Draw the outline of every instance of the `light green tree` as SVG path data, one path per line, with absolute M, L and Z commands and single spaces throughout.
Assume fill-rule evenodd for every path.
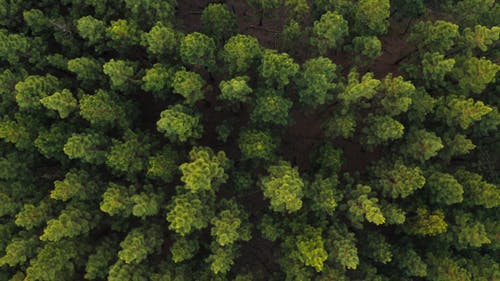
M 298 172 L 297 168 L 293 168 L 289 162 L 281 161 L 275 165 L 269 166 L 267 170 L 269 174 L 268 176 L 264 176 L 261 180 L 261 186 L 264 193 L 264 197 L 270 199 L 270 209 L 276 212 L 283 212 L 292 213 L 301 209 L 302 205 L 302 198 L 304 194 L 304 189 L 305 185 Z

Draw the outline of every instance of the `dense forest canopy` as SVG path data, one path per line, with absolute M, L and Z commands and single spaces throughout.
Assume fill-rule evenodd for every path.
M 50 281 L 95 280 L 124 281 L 334 281 L 500 281 L 500 112 L 500 5 L 493 0 L 231 0 L 224 1 L 184 0 L 0 0 L 0 281 Z

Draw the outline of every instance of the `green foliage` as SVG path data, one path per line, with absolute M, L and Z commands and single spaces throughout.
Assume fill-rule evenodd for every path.
M 146 258 L 150 254 L 158 250 L 164 240 L 161 237 L 161 232 L 155 227 L 150 228 L 136 228 L 131 230 L 125 238 L 120 244 L 121 249 L 118 253 L 119 259 L 123 261 L 127 264 L 133 263 L 134 264 L 138 264 Z
M 273 50 L 266 49 L 262 58 L 262 61 L 259 70 L 260 75 L 266 82 L 270 86 L 274 85 L 278 88 L 282 88 L 289 84 L 291 79 L 298 73 L 299 67 L 289 55 L 285 53 L 279 53 Z
M 346 107 L 360 102 L 363 99 L 369 100 L 375 95 L 377 87 L 382 83 L 378 80 L 373 78 L 373 73 L 369 72 L 364 75 L 359 82 L 359 73 L 353 69 L 348 76 L 348 83 L 343 92 L 339 93 L 338 98 L 344 103 Z
M 399 139 L 403 136 L 404 130 L 404 126 L 398 121 L 386 115 L 380 116 L 369 116 L 368 123 L 367 127 L 363 128 L 363 131 L 365 135 L 365 144 L 369 147 L 386 143 L 391 140 Z
M 111 59 L 103 65 L 103 70 L 104 74 L 108 75 L 111 83 L 112 88 L 119 89 L 123 89 L 129 81 L 133 80 L 134 72 L 135 74 L 134 66 L 129 62 L 121 60 L 117 60 Z
M 110 182 L 102 196 L 102 200 L 100 204 L 100 210 L 105 213 L 111 216 L 115 216 L 117 215 L 125 217 L 129 216 L 131 214 L 134 203 L 131 197 L 134 192 L 134 187 L 127 187 L 117 184 Z
M 67 61 L 67 69 L 75 74 L 77 79 L 85 83 L 89 83 L 101 79 L 101 75 L 103 67 L 101 63 L 97 60 L 90 57 L 81 57 L 73 59 Z
M 253 91 L 253 89 L 249 87 L 247 83 L 250 77 L 247 76 L 239 76 L 227 81 L 221 81 L 219 85 L 221 93 L 218 97 L 221 100 L 226 101 L 230 103 L 244 103 L 250 100 L 249 96 Z
M 479 59 L 474 57 L 471 57 L 464 61 L 456 68 L 455 75 L 461 89 L 463 91 L 466 93 L 472 92 L 474 94 L 479 94 L 483 92 L 489 83 L 494 82 L 497 72 L 500 71 L 500 65 L 494 63 L 487 59 L 483 58 Z
M 388 19 L 390 14 L 390 0 L 360 0 L 357 4 L 355 15 L 355 19 L 354 23 L 356 32 L 362 35 L 382 35 L 386 33 L 389 25 Z
M 347 201 L 349 215 L 351 220 L 355 223 L 364 221 L 365 219 L 369 222 L 373 223 L 377 225 L 384 224 L 386 220 L 381 210 L 378 199 L 370 196 L 371 191 L 372 191 L 370 186 L 362 185 L 360 184 L 356 186 L 356 189 L 351 190 L 351 195 L 349 195 L 353 198 Z
M 384 194 L 385 194 L 393 198 L 405 198 L 409 196 L 419 189 L 423 187 L 426 181 L 419 167 L 409 167 L 399 162 L 396 162 L 393 167 L 386 168 L 378 172 L 379 180 L 379 184 L 383 190 Z
M 459 35 L 458 29 L 458 25 L 446 21 L 438 20 L 434 22 L 427 21 L 423 21 L 415 25 L 414 29 L 410 35 L 410 42 L 415 43 L 418 47 L 419 50 L 423 51 L 443 53 L 451 49 L 452 46 L 454 46 Z
M 322 237 L 322 233 L 321 229 L 306 226 L 303 231 L 303 235 L 298 235 L 296 243 L 299 254 L 299 258 L 306 266 L 310 266 L 314 267 L 317 272 L 323 271 L 323 263 L 327 260 L 328 254 L 324 248 L 324 243 Z
M 263 52 L 258 40 L 254 37 L 248 35 L 244 35 L 238 34 L 228 39 L 223 48 L 222 57 L 224 61 L 228 68 L 229 72 L 233 74 L 240 73 L 244 73 L 252 67 L 256 65 L 258 61 L 261 57 Z
M 425 81 L 426 87 L 430 88 L 434 88 L 440 86 L 444 86 L 445 84 L 444 80 L 446 74 L 450 72 L 453 68 L 455 64 L 455 59 L 451 58 L 449 59 L 445 59 L 445 56 L 436 52 L 431 53 L 424 53 L 422 63 L 423 78 Z
M 94 45 L 103 41 L 106 31 L 106 27 L 104 22 L 91 16 L 86 16 L 77 20 L 76 25 L 78 32 L 82 38 L 89 42 L 89 44 Z
M 486 105 L 481 101 L 476 101 L 471 98 L 458 97 L 454 96 L 450 96 L 449 98 L 443 100 L 438 112 L 438 116 L 444 119 L 449 126 L 457 125 L 461 127 L 462 129 L 466 129 L 470 126 L 475 122 L 479 121 L 485 115 L 491 112 L 492 108 Z
M 227 180 L 227 176 L 224 171 L 228 166 L 228 160 L 224 152 L 220 150 L 216 155 L 210 148 L 204 147 L 193 147 L 189 154 L 189 159 L 191 162 L 184 163 L 179 166 L 179 168 L 182 174 L 181 181 L 185 183 L 185 188 L 195 193 L 201 191 L 212 191 Z
M 311 44 L 316 47 L 321 54 L 326 54 L 328 50 L 334 50 L 342 46 L 343 41 L 345 37 L 349 34 L 349 30 L 348 23 L 343 17 L 343 16 L 335 12 L 331 12 L 329 11 L 321 16 L 320 20 L 314 22 L 313 32 L 313 36 L 311 38 Z
M 179 157 L 178 153 L 169 146 L 165 146 L 155 154 L 149 157 L 147 175 L 151 177 L 157 178 L 161 178 L 163 181 L 168 182 L 172 181 L 177 171 L 177 161 Z
M 478 205 L 487 208 L 492 208 L 496 207 L 500 205 L 500 189 L 497 185 L 486 182 L 481 175 L 463 170 L 458 170 L 454 175 L 457 180 L 463 186 L 464 190 L 464 201 L 467 202 L 467 205 L 476 206 Z
M 223 247 L 230 245 L 234 243 L 238 240 L 248 241 L 251 237 L 250 230 L 249 226 L 246 221 L 248 219 L 248 215 L 238 206 L 236 202 L 232 201 L 228 201 L 224 203 L 228 206 L 218 213 L 218 215 L 211 220 L 212 227 L 211 230 L 211 234 L 215 239 L 218 244 Z
M 63 119 L 69 116 L 69 114 L 75 110 L 78 106 L 77 101 L 73 96 L 73 95 L 68 89 L 64 89 L 60 92 L 57 92 L 52 95 L 42 98 L 40 101 L 42 105 L 49 109 L 57 111 L 61 119 Z
M 303 190 L 305 185 L 299 174 L 297 169 L 292 167 L 288 162 L 281 161 L 276 165 L 269 166 L 267 170 L 269 175 L 262 178 L 261 183 L 260 183 L 264 193 L 264 196 L 270 200 L 270 208 L 276 212 L 283 212 L 292 213 L 301 209 L 302 205 Z
M 242 154 L 243 159 L 258 159 L 267 161 L 272 160 L 275 156 L 275 152 L 278 146 L 277 142 L 269 132 L 254 130 L 246 130 L 241 133 L 238 141 L 238 145 L 240 150 Z
M 105 148 L 107 144 L 107 140 L 102 135 L 92 132 L 88 132 L 90 133 L 73 134 L 69 137 L 66 143 L 63 148 L 64 153 L 71 159 L 80 159 L 81 161 L 93 164 L 101 164 L 105 162 L 105 157 L 106 151 L 102 149 Z
M 140 133 L 135 133 L 131 131 L 128 131 L 124 133 L 123 140 L 112 139 L 112 144 L 106 156 L 106 164 L 114 170 L 131 175 L 136 174 L 144 170 L 147 165 L 147 159 L 149 155 L 150 144 L 148 138 L 139 138 Z
M 157 122 L 157 130 L 165 134 L 165 136 L 173 142 L 185 142 L 189 139 L 195 139 L 201 137 L 203 129 L 200 122 L 200 114 L 192 114 L 189 109 L 181 105 L 175 105 L 161 112 L 160 118 Z
M 51 241 L 55 242 L 59 241 L 64 238 L 72 238 L 89 232 L 93 224 L 96 222 L 94 217 L 89 213 L 82 210 L 76 207 L 69 207 L 62 211 L 57 219 L 52 219 L 48 221 L 45 229 L 43 235 L 40 236 L 40 240 L 45 241 Z
M 168 206 L 168 211 L 166 219 L 169 223 L 169 229 L 182 236 L 184 236 L 192 232 L 206 227 L 209 223 L 210 218 L 213 217 L 213 212 L 211 208 L 201 200 L 200 194 L 190 193 L 183 194 L 174 196 L 169 205 Z
M 146 46 L 148 53 L 158 56 L 166 55 L 170 55 L 176 52 L 179 47 L 179 33 L 175 30 L 169 26 L 165 26 L 162 22 L 157 22 L 151 29 L 149 32 L 144 34 L 142 38 L 142 44 Z
M 432 211 L 422 208 L 418 208 L 415 215 L 409 218 L 407 225 L 408 229 L 407 230 L 410 234 L 425 236 L 432 236 L 440 234 L 446 232 L 448 225 L 445 219 L 443 211 L 439 209 Z
M 271 93 L 257 97 L 255 102 L 255 106 L 250 116 L 251 121 L 255 123 L 263 123 L 281 126 L 286 126 L 289 122 L 289 111 L 293 104 L 294 103 L 290 100 L 282 97 L 276 94 Z
M 359 64 L 364 65 L 368 64 L 378 57 L 382 54 L 382 44 L 380 40 L 375 36 L 356 36 L 352 41 L 354 54 L 356 55 L 355 61 Z
M 220 1 L 86 0 L 40 1 L 0 0 L 0 281 L 108 280 L 113 281 L 283 281 L 400 281 L 421 280 L 444 281 L 500 281 L 498 257 L 500 192 L 498 175 L 499 69 L 500 6 L 493 0 L 426 1 L 422 0 L 270 0 Z
M 189 259 L 193 258 L 199 249 L 199 245 L 197 240 L 189 239 L 185 237 L 180 237 L 176 239 L 174 243 L 170 249 L 170 251 L 172 255 L 172 259 L 175 263 L 179 263 Z
M 166 99 L 166 93 L 172 86 L 174 75 L 174 71 L 173 69 L 158 63 L 153 65 L 153 67 L 146 70 L 145 74 L 142 78 L 142 88 L 143 90 L 152 92 L 155 97 L 162 99 Z
M 184 97 L 187 104 L 194 104 L 200 100 L 204 98 L 203 89 L 205 82 L 201 76 L 197 73 L 183 70 L 180 70 L 175 73 L 172 83 L 174 93 L 180 94 Z
M 336 89 L 337 85 L 333 82 L 337 78 L 335 73 L 336 65 L 327 58 L 319 57 L 306 61 L 303 65 L 303 70 L 297 83 L 299 87 L 299 94 L 300 100 L 304 105 L 314 107 L 322 105 L 333 99 L 332 90 Z
M 111 40 L 110 45 L 112 47 L 119 50 L 125 49 L 133 45 L 138 45 L 140 42 L 141 32 L 135 21 L 131 21 L 124 19 L 119 19 L 117 20 L 112 20 L 110 26 L 106 28 L 106 36 Z
M 41 105 L 41 99 L 46 97 L 52 94 L 59 89 L 59 82 L 57 78 L 49 74 L 44 76 L 32 75 L 28 76 L 24 81 L 18 82 L 15 86 L 16 96 L 16 100 L 19 107 L 27 109 L 32 108 L 39 108 Z
M 113 93 L 102 90 L 98 90 L 94 95 L 84 94 L 80 100 L 80 115 L 91 124 L 100 126 L 105 125 L 111 125 L 118 124 L 122 126 L 126 126 L 126 113 L 125 109 L 117 98 Z
M 180 46 L 180 54 L 183 62 L 186 64 L 198 65 L 210 68 L 214 67 L 215 63 L 215 43 L 213 39 L 206 35 L 198 32 L 194 32 L 186 35 L 181 41 Z
M 418 161 L 423 162 L 437 155 L 437 154 L 444 146 L 440 137 L 436 136 L 435 132 L 429 132 L 425 130 L 421 129 L 422 130 L 412 130 L 407 134 L 406 141 L 406 145 L 402 148 L 402 152 L 406 155 Z
M 236 17 L 233 13 L 229 11 L 225 4 L 210 4 L 206 6 L 202 13 L 201 18 L 202 25 L 205 33 L 219 40 L 227 38 L 231 36 L 236 30 L 237 24 Z
M 459 203 L 463 201 L 463 195 L 464 191 L 463 187 L 452 175 L 445 173 L 437 172 L 433 172 L 428 178 L 426 184 L 430 191 L 432 197 L 432 201 L 441 204 L 449 205 Z

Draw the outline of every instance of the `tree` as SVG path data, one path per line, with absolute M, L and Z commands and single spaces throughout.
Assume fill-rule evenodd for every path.
M 278 0 L 248 0 L 248 4 L 254 8 L 260 15 L 259 25 L 262 26 L 263 20 L 263 19 L 265 12 L 269 10 L 278 8 L 281 4 L 282 3 Z
M 68 89 L 64 89 L 60 92 L 56 92 L 49 96 L 42 98 L 40 101 L 42 105 L 49 109 L 57 111 L 61 119 L 63 119 L 68 117 L 70 113 L 74 111 L 78 106 L 77 101 L 73 96 L 73 95 Z
M 80 100 L 80 115 L 86 120 L 90 122 L 90 124 L 98 126 L 114 125 L 116 124 L 125 127 L 127 126 L 127 112 L 117 97 L 110 92 L 102 90 L 98 90 L 94 95 L 84 94 Z
M 475 25 L 473 31 L 470 27 L 463 29 L 463 35 L 466 46 L 472 49 L 478 49 L 484 52 L 486 52 L 493 43 L 499 39 L 500 35 L 500 27 L 496 26 L 489 28 L 485 26 L 479 25 Z
M 157 22 L 151 29 L 148 33 L 145 33 L 142 37 L 141 45 L 146 46 L 148 52 L 153 55 L 161 57 L 173 54 L 178 50 L 180 42 L 180 34 L 170 26 L 166 26 L 161 22 Z
M 386 33 L 388 28 L 389 23 L 388 21 L 390 14 L 390 0 L 362 0 L 357 3 L 355 11 L 355 19 L 354 23 L 356 32 L 362 35 L 382 35 Z
M 97 182 L 91 178 L 90 174 L 84 170 L 72 170 L 65 174 L 64 180 L 58 180 L 54 181 L 54 188 L 50 193 L 50 198 L 57 200 L 66 201 L 75 198 L 75 199 L 84 200 L 94 198 L 98 190 Z
M 153 155 L 149 157 L 148 164 L 147 176 L 155 178 L 161 178 L 163 181 L 168 182 L 172 181 L 174 177 L 177 173 L 177 162 L 179 158 L 179 153 L 172 148 L 168 146 L 163 146 L 163 148 Z
M 447 231 L 448 225 L 445 220 L 445 216 L 442 210 L 438 209 L 434 211 L 429 210 L 424 208 L 417 208 L 415 215 L 409 218 L 407 222 L 407 231 L 411 234 L 425 236 L 434 236 L 443 233 Z
M 161 237 L 161 232 L 159 228 L 153 226 L 148 228 L 136 228 L 131 230 L 125 238 L 120 244 L 121 249 L 118 253 L 119 259 L 123 261 L 127 264 L 138 264 L 145 259 L 148 255 L 154 253 L 152 252 L 158 251 L 163 241 Z
M 325 133 L 327 137 L 332 139 L 340 137 L 347 139 L 353 136 L 356 129 L 356 117 L 352 114 L 335 114 L 325 122 L 323 126 Z
M 188 108 L 181 105 L 175 105 L 161 112 L 160 118 L 157 122 L 157 130 L 165 134 L 165 136 L 173 142 L 185 142 L 189 139 L 196 139 L 200 137 L 204 128 L 201 127 L 200 114 L 192 114 Z
M 86 16 L 77 20 L 76 25 L 78 31 L 80 35 L 83 39 L 87 40 L 90 45 L 95 45 L 104 41 L 105 36 L 106 32 L 106 27 L 104 22 L 91 16 Z
M 289 55 L 285 53 L 277 53 L 275 50 L 265 50 L 259 70 L 260 75 L 266 82 L 269 86 L 274 85 L 279 89 L 284 87 L 290 83 L 290 79 L 294 77 L 298 73 L 299 67 Z
M 409 196 L 419 189 L 423 187 L 426 182 L 426 180 L 422 172 L 419 167 L 409 167 L 400 162 L 396 162 L 393 167 L 387 168 L 383 168 L 377 172 L 379 178 L 378 183 L 382 189 L 385 195 L 394 198 L 405 198 Z
M 139 137 L 143 133 L 135 133 L 132 131 L 126 131 L 121 140 L 116 139 L 112 139 L 112 144 L 106 156 L 106 164 L 115 171 L 129 175 L 134 175 L 146 169 L 147 165 L 147 160 L 149 155 L 149 151 L 151 147 L 148 137 Z
M 249 87 L 247 83 L 249 80 L 249 76 L 239 76 L 227 81 L 221 81 L 219 86 L 221 93 L 218 98 L 224 101 L 231 103 L 244 103 L 250 100 L 249 96 L 253 91 L 253 89 Z
M 350 196 L 348 196 L 352 198 L 347 201 L 348 211 L 348 216 L 353 223 L 358 225 L 366 219 L 366 221 L 373 223 L 377 225 L 384 224 L 386 220 L 382 212 L 379 204 L 379 200 L 371 195 L 372 191 L 370 186 L 358 184 L 355 189 L 352 190 Z
M 258 96 L 255 102 L 255 106 L 250 116 L 251 121 L 255 123 L 264 123 L 273 125 L 284 126 L 288 125 L 289 119 L 289 111 L 293 104 L 293 102 L 276 94 L 266 94 L 268 95 Z
M 238 146 L 242 154 L 242 158 L 245 159 L 262 160 L 267 161 L 272 160 L 275 156 L 275 152 L 278 146 L 277 142 L 269 132 L 263 131 L 253 130 L 249 129 L 241 132 L 238 142 Z
M 203 11 L 201 16 L 201 20 L 205 33 L 217 39 L 217 41 L 221 41 L 229 37 L 235 33 L 237 26 L 236 16 L 228 10 L 227 6 L 223 4 L 216 4 L 208 4 Z
M 239 74 L 246 73 L 252 66 L 256 65 L 258 61 L 261 57 L 263 52 L 261 47 L 257 39 L 249 35 L 244 35 L 238 34 L 228 39 L 224 46 L 222 53 L 222 57 L 229 70 L 230 74 Z
M 395 77 L 392 77 L 392 74 L 388 74 L 382 81 L 380 85 L 380 103 L 385 111 L 388 115 L 395 116 L 407 111 L 412 103 L 412 99 L 416 91 L 415 86 L 409 81 L 404 81 L 403 77 L 399 76 Z
M 154 96 L 160 99 L 166 99 L 168 93 L 173 86 L 174 73 L 174 69 L 158 63 L 155 63 L 152 68 L 146 69 L 145 74 L 142 78 L 142 89 L 146 91 L 152 92 Z
M 134 80 L 135 69 L 132 63 L 127 61 L 121 60 L 116 60 L 112 59 L 103 65 L 103 70 L 104 74 L 108 75 L 110 79 L 110 83 L 112 88 L 117 89 L 125 89 L 128 83 Z
M 262 178 L 260 184 L 266 198 L 270 199 L 270 209 L 276 212 L 283 212 L 292 213 L 301 209 L 302 205 L 303 190 L 305 185 L 299 174 L 297 169 L 292 167 L 288 162 L 280 161 L 275 165 L 269 166 L 267 170 L 269 175 Z
M 454 73 L 457 80 L 462 91 L 467 94 L 471 92 L 474 94 L 479 94 L 483 92 L 486 88 L 489 83 L 494 82 L 497 72 L 500 71 L 500 66 L 483 57 L 479 59 L 474 57 L 471 57 L 462 62 L 456 69 Z
M 319 214 L 325 213 L 331 216 L 334 212 L 337 206 L 336 196 L 337 198 L 338 196 L 335 189 L 338 187 L 339 181 L 337 176 L 332 176 L 324 178 L 320 175 L 316 175 L 315 179 L 310 185 L 305 195 L 305 196 L 310 198 L 312 202 L 311 209 Z
M 98 81 L 101 79 L 101 75 L 103 67 L 101 62 L 91 57 L 81 57 L 73 59 L 67 61 L 67 69 L 75 74 L 77 79 L 82 82 L 83 85 L 91 85 L 92 82 Z
M 84 162 L 92 164 L 103 164 L 106 158 L 105 158 L 108 141 L 104 136 L 98 133 L 94 132 L 86 132 L 88 133 L 73 134 L 69 137 L 66 143 L 63 148 L 64 153 L 71 159 L 79 159 Z
M 454 174 L 454 176 L 463 187 L 464 191 L 464 203 L 469 206 L 482 206 L 486 208 L 492 208 L 496 207 L 500 205 L 500 188 L 496 185 L 486 182 L 481 175 L 461 169 Z
M 359 73 L 355 70 L 350 70 L 348 77 L 348 83 L 344 90 L 340 93 L 339 93 L 338 97 L 343 103 L 347 107 L 353 104 L 359 103 L 363 99 L 367 100 L 372 98 L 377 92 L 377 87 L 382 83 L 378 80 L 373 78 L 373 73 L 369 72 L 364 75 L 359 82 Z
M 215 43 L 213 39 L 204 34 L 198 32 L 194 32 L 186 35 L 181 41 L 180 46 L 180 53 L 182 60 L 185 64 L 198 65 L 211 69 L 215 66 Z
M 304 105 L 314 107 L 320 106 L 333 99 L 332 90 L 336 89 L 337 85 L 333 82 L 337 77 L 335 73 L 336 65 L 327 58 L 319 57 L 306 61 L 303 65 L 303 70 L 296 84 L 299 86 L 299 94 L 300 100 Z
M 194 104 L 205 96 L 203 94 L 203 89 L 205 82 L 201 76 L 198 73 L 182 70 L 175 72 L 175 74 L 172 82 L 173 92 L 182 95 L 185 99 L 187 104 Z
M 447 85 L 446 84 L 445 79 L 445 75 L 451 72 L 455 64 L 455 59 L 451 58 L 449 59 L 445 59 L 445 56 L 437 52 L 430 53 L 426 53 L 423 55 L 422 66 L 423 77 L 425 84 L 427 88 L 435 88 Z
M 458 125 L 460 128 L 465 129 L 469 127 L 475 122 L 479 121 L 485 115 L 491 112 L 492 108 L 486 105 L 481 101 L 475 101 L 471 98 L 466 99 L 462 96 L 459 97 L 455 96 L 450 96 L 442 100 L 441 105 L 437 114 L 440 118 L 444 120 L 450 126 Z
M 386 143 L 388 141 L 398 139 L 402 137 L 404 132 L 404 126 L 398 121 L 394 119 L 387 115 L 376 116 L 372 115 L 368 117 L 368 125 L 362 130 L 364 134 L 364 142 L 368 147 L 372 147 L 378 145 Z
M 199 194 L 193 193 L 185 193 L 183 194 L 174 196 L 167 207 L 168 211 L 166 219 L 169 223 L 169 229 L 182 236 L 185 236 L 195 230 L 202 229 L 209 225 L 209 221 L 213 216 L 213 211 L 209 205 L 205 204 Z
M 412 130 L 407 134 L 406 139 L 406 143 L 402 150 L 403 154 L 404 154 L 422 163 L 437 155 L 440 150 L 444 148 L 441 138 L 437 136 L 434 132 L 429 132 L 425 130 L 421 129 L 422 130 Z
M 106 28 L 106 35 L 110 40 L 109 44 L 111 48 L 120 51 L 125 50 L 130 47 L 134 45 L 139 45 L 142 33 L 138 26 L 136 22 L 124 19 L 119 19 L 117 20 L 112 20 L 110 26 Z
M 191 162 L 183 163 L 178 167 L 182 174 L 181 181 L 185 183 L 185 188 L 194 193 L 201 191 L 212 191 L 227 180 L 227 176 L 224 171 L 224 170 L 228 168 L 228 160 L 224 152 L 220 150 L 216 155 L 210 148 L 204 147 L 193 147 L 189 154 L 189 158 Z
M 418 46 L 418 50 L 422 51 L 444 53 L 449 50 L 454 46 L 459 35 L 458 29 L 458 25 L 446 21 L 436 20 L 435 22 L 425 21 L 416 24 L 413 31 L 411 32 L 409 40 Z
M 52 94 L 59 89 L 59 82 L 57 78 L 49 74 L 44 76 L 32 75 L 28 76 L 24 81 L 18 82 L 15 86 L 16 96 L 16 100 L 19 107 L 25 109 L 32 108 L 36 109 L 41 107 L 41 103 L 40 100 Z
M 87 234 L 93 226 L 95 226 L 97 217 L 88 212 L 82 211 L 81 206 L 74 206 L 76 207 L 70 206 L 68 207 L 61 212 L 58 218 L 49 220 L 45 229 L 43 235 L 40 236 L 40 240 L 45 241 L 51 241 L 56 242 L 61 240 L 64 238 L 72 238 L 83 234 Z
M 72 260 L 78 257 L 79 251 L 75 242 L 66 240 L 62 240 L 58 242 L 46 243 L 38 252 L 36 257 L 30 260 L 30 264 L 26 271 L 26 279 L 46 281 L 61 281 L 74 278 L 75 268 Z
M 297 240 L 296 244 L 299 255 L 299 260 L 307 266 L 313 266 L 317 272 L 323 271 L 323 263 L 328 259 L 328 254 L 324 248 L 324 243 L 322 237 L 322 233 L 321 229 L 312 227 L 307 225 L 303 230 L 302 234 L 297 236 Z
M 232 244 L 239 240 L 246 241 L 251 239 L 250 225 L 248 223 L 248 214 L 234 201 L 228 200 L 222 202 L 223 208 L 211 221 L 212 226 L 211 230 L 211 234 L 215 239 L 215 240 L 220 246 L 224 247 Z
M 382 53 L 382 44 L 380 40 L 375 36 L 358 36 L 352 39 L 352 43 L 353 47 L 353 52 L 355 56 L 355 60 L 357 64 L 363 65 L 367 65 L 371 63 L 375 58 L 379 57 Z
M 117 216 L 127 217 L 131 214 L 134 203 L 131 197 L 134 193 L 135 189 L 133 186 L 128 187 L 111 182 L 110 182 L 107 187 L 105 191 L 102 195 L 102 200 L 100 203 L 100 210 L 105 213 L 111 216 Z
M 334 50 L 341 46 L 345 37 L 349 34 L 349 30 L 348 23 L 343 17 L 343 16 L 335 12 L 327 12 L 322 15 L 319 21 L 314 21 L 313 34 L 311 38 L 311 44 L 316 47 L 317 47 L 320 54 L 326 54 L 328 50 Z
M 463 201 L 463 196 L 464 190 L 462 185 L 451 175 L 446 173 L 438 172 L 434 172 L 428 177 L 426 185 L 428 186 L 431 196 L 432 194 L 431 200 L 439 204 L 443 204 L 448 205 L 459 203 Z

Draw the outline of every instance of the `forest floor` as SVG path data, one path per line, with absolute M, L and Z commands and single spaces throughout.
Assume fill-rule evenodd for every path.
M 309 156 L 318 141 L 324 140 L 322 126 L 326 115 L 318 113 L 306 114 L 299 109 L 296 92 L 291 94 L 295 104 L 291 111 L 294 122 L 288 129 L 283 137 L 282 148 L 282 154 L 301 170 L 307 170 L 309 166 Z M 272 15 L 265 16 L 262 25 L 258 25 L 260 18 L 251 7 L 247 5 L 245 1 L 231 0 L 225 2 L 228 6 L 237 16 L 239 28 L 243 33 L 251 35 L 257 38 L 263 47 L 281 50 L 279 35 L 283 29 L 287 17 L 278 15 L 285 14 L 284 10 L 274 11 Z M 402 57 L 412 51 L 413 47 L 407 44 L 405 31 L 406 23 L 396 24 L 392 23 L 386 36 L 380 37 L 384 52 L 370 65 L 363 69 L 359 69 L 360 72 L 373 72 L 376 78 L 381 79 L 391 72 L 394 76 L 401 75 L 397 62 Z M 352 142 L 341 139 L 336 139 L 332 142 L 344 151 L 344 159 L 349 159 L 343 166 L 343 171 L 347 172 L 364 170 L 371 163 L 381 157 L 381 151 L 370 152 L 363 149 L 359 143 Z M 217 104 L 216 95 L 216 89 L 212 89 L 213 93 L 207 95 L 208 102 L 201 110 L 205 116 L 211 115 L 205 123 L 206 134 L 204 142 L 214 148 L 222 147 L 215 134 L 215 125 L 233 116 L 215 111 L 214 108 Z M 194 1 L 179 1 L 178 15 L 182 20 L 183 28 L 188 32 L 202 29 L 200 17 L 202 10 L 209 2 L 205 0 L 196 0 Z M 336 52 L 328 55 L 335 64 L 342 66 L 343 71 L 347 72 L 352 66 L 353 57 L 349 54 L 344 52 Z M 237 153 L 235 143 L 224 145 L 229 155 Z M 307 54 L 299 54 L 293 57 L 297 62 L 304 62 Z M 248 114 L 244 108 L 238 119 Z M 303 50 L 307 50 L 307 42 L 303 43 Z M 217 88 L 217 78 L 213 88 Z M 338 108 L 332 107 L 330 113 Z
M 297 94 L 292 91 L 289 96 L 295 103 L 290 113 L 293 118 L 293 122 L 282 135 L 280 155 L 304 172 L 310 168 L 310 155 L 318 143 L 324 141 L 322 125 L 325 121 L 325 116 L 330 116 L 338 107 L 330 106 L 327 111 L 320 112 L 304 113 L 299 107 Z M 215 127 L 223 121 L 230 119 L 237 120 L 235 131 L 248 123 L 249 109 L 244 107 L 234 112 L 221 112 L 214 109 L 220 104 L 217 99 L 219 82 L 228 77 L 215 77 L 208 88 L 205 102 L 200 104 L 199 108 L 203 115 L 203 119 L 205 131 L 200 143 L 211 147 L 215 150 L 223 149 L 230 159 L 240 159 L 239 150 L 237 144 L 237 136 L 233 136 L 224 144 L 218 140 Z M 227 0 L 227 5 L 238 17 L 239 29 L 242 33 L 251 35 L 257 38 L 263 47 L 285 51 L 281 45 L 279 35 L 286 23 L 286 16 L 279 17 L 286 11 L 274 11 L 273 15 L 264 17 L 263 24 L 259 25 L 260 18 L 245 1 L 233 0 Z M 391 24 L 387 35 L 380 37 L 383 47 L 383 53 L 370 65 L 362 69 L 358 69 L 361 73 L 368 72 L 373 72 L 376 78 L 381 79 L 391 72 L 394 76 L 401 75 L 397 62 L 414 49 L 406 43 L 406 37 L 405 33 L 406 23 Z M 382 150 L 366 151 L 359 143 L 338 138 L 331 141 L 335 146 L 343 150 L 345 161 L 342 168 L 343 172 L 364 171 L 372 163 L 381 158 L 383 154 Z M 242 248 L 245 264 L 254 268 L 260 268 L 266 271 L 265 275 L 271 275 L 276 264 L 274 256 L 277 250 L 270 242 L 259 237 L 253 237 L 255 242 Z M 203 9 L 209 2 L 205 0 L 195 0 L 191 1 L 179 1 L 178 18 L 182 19 L 181 24 L 186 32 L 198 31 L 202 29 L 200 18 Z M 349 53 L 337 52 L 327 55 L 331 60 L 342 68 L 342 72 L 346 75 L 352 66 L 353 58 Z M 256 193 L 245 198 L 251 215 L 257 215 L 267 205 L 262 203 L 264 199 L 261 193 Z M 297 62 L 302 63 L 309 55 L 308 41 L 299 42 L 303 47 L 293 47 L 300 50 L 298 54 L 291 54 Z

